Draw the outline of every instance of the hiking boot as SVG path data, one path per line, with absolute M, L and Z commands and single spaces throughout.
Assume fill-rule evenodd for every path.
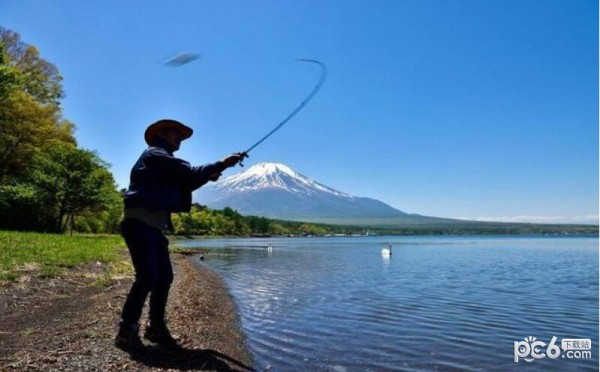
M 144 333 L 144 338 L 166 349 L 173 350 L 180 349 L 181 347 L 176 340 L 171 334 L 164 322 L 158 323 L 154 323 L 150 322 L 147 326 Z
M 116 347 L 126 352 L 131 353 L 139 353 L 145 351 L 145 346 L 141 340 L 139 336 L 139 326 L 127 326 L 122 324 L 120 327 L 114 343 Z

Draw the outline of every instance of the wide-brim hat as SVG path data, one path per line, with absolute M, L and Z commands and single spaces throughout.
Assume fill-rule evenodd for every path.
M 149 145 L 153 144 L 156 137 L 159 132 L 164 129 L 174 129 L 179 131 L 182 136 L 182 141 L 191 137 L 193 133 L 193 129 L 175 120 L 169 119 L 162 119 L 150 125 L 146 130 L 144 136 L 146 143 Z

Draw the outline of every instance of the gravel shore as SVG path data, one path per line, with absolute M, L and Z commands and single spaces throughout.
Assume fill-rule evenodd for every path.
M 132 356 L 116 348 L 113 344 L 122 305 L 132 282 L 132 277 L 117 279 L 109 288 L 92 286 L 95 274 L 103 270 L 100 264 L 91 264 L 52 279 L 39 278 L 34 270 L 16 283 L 0 286 L 0 371 L 10 370 L 53 371 L 175 371 L 179 370 L 194 371 L 198 370 L 221 371 L 252 371 L 252 359 L 245 345 L 245 339 L 241 330 L 235 304 L 220 277 L 207 267 L 197 263 L 192 258 L 177 254 L 171 254 L 176 278 L 170 293 L 168 309 L 169 327 L 173 334 L 177 335 L 183 348 L 177 352 L 163 350 L 145 341 L 146 349 L 142 355 Z

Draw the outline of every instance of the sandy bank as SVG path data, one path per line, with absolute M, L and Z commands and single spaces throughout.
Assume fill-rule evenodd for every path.
M 109 289 L 90 286 L 94 279 L 94 271 L 102 270 L 96 265 L 89 265 L 84 268 L 72 271 L 56 279 L 40 279 L 34 271 L 19 282 L 0 287 L 0 370 L 101 371 L 124 370 L 135 371 L 184 370 L 248 371 L 252 363 L 251 357 L 244 344 L 244 336 L 239 327 L 235 304 L 219 276 L 208 268 L 194 263 L 191 257 L 174 254 L 172 258 L 175 272 L 175 280 L 171 292 L 168 310 L 170 327 L 173 333 L 180 337 L 183 349 L 177 352 L 167 352 L 148 343 L 146 353 L 138 357 L 134 357 L 114 347 L 113 342 L 122 305 L 133 278 L 118 279 Z

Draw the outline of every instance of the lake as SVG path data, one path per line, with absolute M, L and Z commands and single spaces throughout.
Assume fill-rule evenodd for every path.
M 222 275 L 238 306 L 243 327 L 258 370 L 290 371 L 311 370 L 333 371 L 432 370 L 509 370 L 526 367 L 536 370 L 598 370 L 598 237 L 434 236 L 389 237 L 373 236 L 368 237 L 343 237 L 193 240 L 178 242 L 181 247 L 200 248 L 205 252 L 205 263 Z M 387 256 L 380 252 L 391 243 L 393 255 Z

